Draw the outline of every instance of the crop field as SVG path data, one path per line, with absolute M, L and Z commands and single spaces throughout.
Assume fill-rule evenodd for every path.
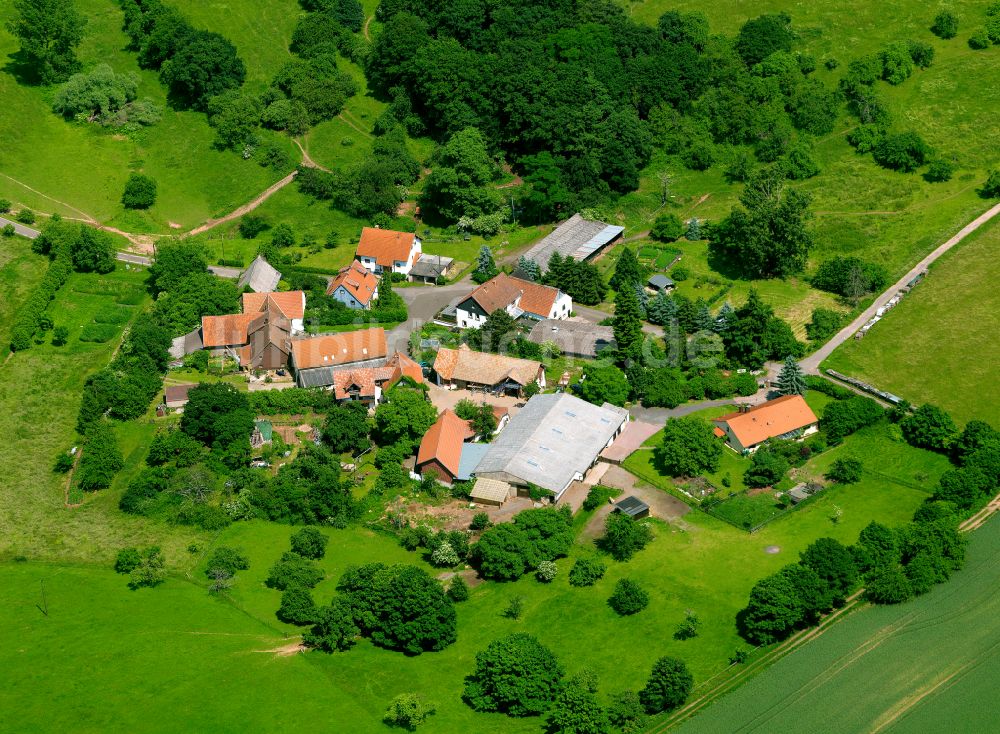
M 1000 226 L 995 222 L 987 225 L 936 263 L 927 278 L 861 340 L 848 340 L 823 365 L 864 380 L 918 404 L 931 401 L 949 411 L 960 424 L 975 417 L 989 419 L 1000 408 L 1000 393 L 995 386 L 996 366 L 1000 360 L 1000 346 L 996 338 L 996 315 L 1000 306 L 1000 292 L 995 286 L 1000 270 L 997 254 L 1000 243 Z
M 996 729 L 996 707 L 991 703 L 1000 678 L 1000 629 L 995 622 L 1000 609 L 1000 565 L 995 561 L 1000 550 L 1000 524 L 994 520 L 972 533 L 966 566 L 946 584 L 909 603 L 893 607 L 872 607 L 856 612 L 717 703 L 676 731 L 686 734 L 722 734 L 758 732 L 780 734 L 805 731 L 844 734 L 867 732 L 988 732 Z

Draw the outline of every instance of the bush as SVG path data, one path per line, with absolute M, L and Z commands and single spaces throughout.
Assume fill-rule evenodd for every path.
M 539 563 L 535 574 L 537 580 L 545 583 L 549 583 L 553 581 L 557 575 L 558 571 L 555 562 L 546 560 Z
M 316 623 L 317 610 L 315 603 L 309 590 L 296 586 L 285 589 L 282 593 L 280 605 L 276 614 L 281 621 L 297 625 L 304 625 Z
M 686 228 L 678 216 L 668 212 L 657 217 L 650 232 L 650 237 L 655 240 L 662 242 L 673 242 L 680 238 L 684 233 Z
M 159 548 L 154 546 L 140 551 L 141 562 L 130 573 L 129 587 L 133 590 L 144 587 L 153 587 L 163 582 L 166 577 L 165 560 Z
M 813 310 L 810 322 L 806 324 L 806 331 L 808 339 L 812 341 L 824 341 L 838 331 L 842 322 L 842 317 L 838 312 L 819 307 Z
M 80 490 L 92 491 L 109 487 L 116 474 L 126 465 L 118 445 L 116 436 L 110 424 L 105 419 L 97 422 L 88 430 L 75 478 Z
M 929 147 L 917 133 L 911 132 L 906 132 L 887 136 L 876 144 L 873 150 L 873 156 L 876 163 L 885 168 L 905 172 L 912 172 L 924 164 L 931 151 Z
M 646 685 L 639 693 L 639 698 L 648 713 L 655 714 L 672 710 L 682 705 L 686 700 L 693 686 L 693 677 L 688 670 L 686 664 L 681 660 L 669 657 L 662 657 L 655 662 L 649 679 Z
M 478 512 L 473 515 L 473 517 L 469 527 L 473 530 L 479 531 L 484 530 L 491 526 L 491 522 L 488 513 L 484 512 Z
M 825 476 L 829 480 L 839 484 L 850 484 L 858 482 L 861 478 L 863 470 L 862 461 L 852 458 L 840 458 L 835 460 Z
M 157 184 L 153 178 L 141 174 L 131 173 L 126 183 L 121 202 L 128 209 L 147 209 L 155 203 L 157 192 Z
M 845 437 L 861 428 L 874 424 L 885 417 L 885 411 L 881 406 L 870 398 L 849 393 L 849 396 L 825 407 L 821 420 L 820 425 L 832 445 L 838 443 Z M 811 387 L 812 383 L 806 382 Z
M 1000 198 L 1000 170 L 990 170 L 983 185 L 977 192 L 982 198 Z
M 268 221 L 264 216 L 257 214 L 250 213 L 243 216 L 240 221 L 239 228 L 239 233 L 242 238 L 247 239 L 253 239 L 268 227 Z
M 292 552 L 286 552 L 281 557 L 271 568 L 265 582 L 266 587 L 283 590 L 293 587 L 312 588 L 325 578 L 325 573 L 315 563 Z
M 250 569 L 250 562 L 248 556 L 235 548 L 222 546 L 216 549 L 214 553 L 209 560 L 206 569 L 206 576 L 213 577 L 213 571 L 221 570 L 225 572 L 230 576 L 234 576 L 237 571 Z
M 449 598 L 454 602 L 461 602 L 465 601 L 469 598 L 470 592 L 468 585 L 461 576 L 456 575 L 453 578 L 447 592 Z
M 17 222 L 28 225 L 33 225 L 36 221 L 36 216 L 33 211 L 27 208 L 22 208 L 18 213 L 15 218 Z
M 789 463 L 784 457 L 770 449 L 769 445 L 765 444 L 754 452 L 751 462 L 744 475 L 744 482 L 748 487 L 755 488 L 773 486 L 782 480 L 790 467 Z
M 628 579 L 620 579 L 616 585 L 613 593 L 607 603 L 620 615 L 625 616 L 634 614 L 646 608 L 649 602 L 648 593 L 638 584 Z
M 114 568 L 117 573 L 122 574 L 129 574 L 141 564 L 142 558 L 137 548 L 130 547 L 120 550 L 117 555 Z
M 930 161 L 928 168 L 923 177 L 927 181 L 932 183 L 949 181 L 952 177 L 954 172 L 954 165 L 946 159 L 939 158 Z
M 316 528 L 306 526 L 292 535 L 290 540 L 291 546 L 291 550 L 295 553 L 305 558 L 317 560 L 324 557 L 329 538 Z
M 644 548 L 653 538 L 652 532 L 648 525 L 637 521 L 629 515 L 613 511 L 606 519 L 604 536 L 598 541 L 598 546 L 618 561 L 628 561 L 636 553 Z
M 969 47 L 975 50 L 982 50 L 988 48 L 991 42 L 988 34 L 985 28 L 977 29 L 968 40 Z
M 84 326 L 80 333 L 79 338 L 80 342 L 97 343 L 105 343 L 116 337 L 120 328 L 113 324 L 109 324 L 91 323 Z
M 583 587 L 593 585 L 604 576 L 606 569 L 606 565 L 597 558 L 588 557 L 584 557 L 576 560 L 569 574 L 569 582 L 572 586 Z
M 57 456 L 53 466 L 53 472 L 65 474 L 73 468 L 75 462 L 74 457 L 67 452 L 62 452 Z
M 486 649 L 476 655 L 476 668 L 466 681 L 464 698 L 475 711 L 500 712 L 513 716 L 525 716 L 538 715 L 547 709 L 559 688 L 564 671 L 550 650 L 529 634 L 517 633 L 496 640 L 488 645 Z
M 935 17 L 931 30 L 934 34 L 943 39 L 950 39 L 956 37 L 958 30 L 958 18 L 954 13 L 948 10 L 942 10 Z
M 435 713 L 435 705 L 425 702 L 421 697 L 413 693 L 404 693 L 393 698 L 383 717 L 383 721 L 388 725 L 398 727 L 412 731 L 425 721 L 428 716 Z
M 10 238 L 15 236 L 16 230 L 13 224 L 7 222 L 0 231 L 4 237 Z
M 596 485 L 589 490 L 587 496 L 582 504 L 582 509 L 589 512 L 595 510 L 599 507 L 607 503 L 609 499 L 616 495 L 618 491 L 608 487 Z
M 0 214 L 5 214 L 11 212 L 12 204 L 9 200 L 0 198 Z

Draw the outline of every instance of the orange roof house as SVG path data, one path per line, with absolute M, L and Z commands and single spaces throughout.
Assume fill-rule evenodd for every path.
M 539 319 L 566 319 L 572 310 L 572 299 L 566 294 L 556 288 L 513 277 L 503 272 L 480 285 L 455 307 L 459 328 L 477 328 L 481 326 L 486 317 L 498 310 L 505 309 L 515 318 L 525 315 Z
M 340 270 L 337 276 L 332 279 L 327 289 L 326 294 L 335 298 L 349 307 L 367 309 L 371 307 L 372 301 L 378 297 L 378 290 L 379 278 L 371 271 L 367 269 L 355 260 L 347 267 Z
M 458 473 L 464 443 L 474 437 L 475 433 L 470 427 L 468 422 L 460 418 L 451 409 L 446 409 L 439 415 L 438 419 L 425 434 L 418 450 L 415 468 L 417 472 L 422 474 L 427 471 L 434 472 L 441 481 L 453 483 Z
M 202 339 L 204 348 L 235 357 L 242 368 L 257 369 L 275 369 L 287 366 L 290 348 L 289 341 L 292 330 L 292 321 L 283 314 L 275 303 L 268 299 L 264 299 L 261 311 L 219 316 L 206 316 L 202 318 Z
M 364 267 L 377 273 L 385 270 L 407 274 L 420 255 L 421 245 L 419 238 L 413 233 L 401 232 L 369 227 L 364 227 L 356 251 L 356 257 Z
M 296 370 L 301 370 L 383 359 L 387 356 L 387 343 L 384 329 L 380 327 L 315 337 L 304 337 L 292 340 L 292 352 L 293 362 Z
M 742 453 L 752 452 L 770 438 L 798 438 L 815 432 L 818 428 L 818 419 L 801 395 L 788 395 L 751 407 L 713 419 L 716 435 L 724 438 L 732 448 Z
M 268 302 L 286 318 L 290 320 L 300 320 L 304 318 L 306 299 L 304 291 L 288 291 L 284 292 L 250 292 L 242 294 L 242 309 L 244 314 L 260 312 L 264 311 Z
M 388 390 L 404 377 L 408 377 L 418 384 L 424 384 L 422 370 L 418 364 L 402 353 L 396 352 L 387 360 L 385 365 L 377 367 L 365 367 L 331 372 L 332 388 L 338 401 L 356 400 L 367 403 L 378 403 L 384 390 Z

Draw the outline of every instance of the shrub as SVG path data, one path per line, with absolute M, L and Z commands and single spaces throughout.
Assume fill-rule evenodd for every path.
M 395 726 L 412 731 L 425 721 L 427 717 L 435 713 L 435 708 L 434 704 L 426 702 L 415 693 L 404 693 L 393 698 L 383 717 L 383 721 L 391 726 Z
M 280 605 L 276 615 L 281 621 L 297 625 L 315 624 L 317 613 L 316 605 L 309 590 L 296 586 L 285 589 L 282 593 Z
M 7 223 L 0 231 L 4 237 L 9 238 L 15 236 L 16 230 L 13 224 Z
M 0 198 L 0 214 L 5 214 L 10 212 L 12 204 L 9 200 Z
M 606 571 L 606 566 L 603 562 L 596 558 L 588 557 L 584 557 L 576 560 L 569 574 L 569 583 L 574 586 L 580 587 L 591 586 L 603 577 Z
M 928 168 L 924 175 L 925 180 L 932 183 L 937 182 L 944 182 L 950 180 L 954 172 L 954 166 L 950 161 L 941 158 L 930 161 Z
M 678 216 L 668 212 L 657 217 L 650 232 L 650 237 L 655 240 L 662 242 L 673 242 L 680 238 L 684 233 L 686 228 Z
M 110 424 L 105 419 L 95 423 L 88 431 L 75 478 L 79 488 L 85 491 L 92 491 L 109 487 L 116 474 L 126 465 L 118 445 L 116 436 Z
M 117 573 L 122 574 L 129 574 L 142 563 L 142 558 L 137 548 L 129 547 L 120 550 L 117 555 L 114 568 Z
M 744 475 L 744 482 L 748 487 L 755 488 L 773 486 L 782 480 L 790 467 L 789 462 L 781 455 L 771 450 L 767 443 L 766 444 L 754 452 L 751 462 Z
M 245 239 L 253 239 L 268 227 L 268 221 L 264 216 L 257 214 L 250 213 L 243 216 L 240 220 L 239 229 L 240 236 Z
M 546 560 L 539 563 L 536 572 L 536 579 L 544 583 L 549 583 L 555 579 L 558 571 L 555 562 Z
M 519 619 L 523 611 L 523 597 L 519 596 L 513 596 L 503 612 L 503 616 L 510 619 L 515 620 Z
M 860 460 L 852 458 L 840 458 L 835 460 L 825 476 L 828 479 L 839 484 L 850 484 L 858 482 L 861 478 L 863 469 L 862 463 Z
M 1000 170 L 990 170 L 983 185 L 977 192 L 982 198 L 1000 198 Z
M 470 529 L 479 531 L 484 530 L 491 526 L 491 522 L 488 513 L 484 512 L 478 512 L 473 515 L 470 525 Z
M 163 582 L 166 577 L 165 560 L 159 548 L 154 546 L 140 552 L 141 559 L 139 564 L 130 573 L 129 587 L 133 590 L 143 587 L 153 587 Z
M 298 531 L 291 536 L 290 542 L 292 551 L 305 558 L 317 560 L 324 557 L 329 538 L 316 528 L 312 527 L 306 527 Z
M 74 457 L 67 452 L 62 452 L 57 456 L 53 466 L 53 472 L 66 474 L 74 465 Z
M 912 172 L 924 164 L 930 152 L 930 148 L 916 132 L 906 132 L 887 136 L 877 143 L 873 151 L 873 156 L 876 163 L 885 168 L 905 172 Z
M 820 307 L 813 310 L 810 322 L 805 325 L 807 336 L 811 341 L 824 341 L 838 331 L 842 322 L 842 317 L 838 312 Z
M 486 712 L 502 712 L 512 716 L 525 716 L 538 715 L 547 709 L 559 688 L 564 671 L 550 650 L 529 634 L 517 633 L 495 640 L 476 656 L 476 667 L 465 683 L 465 699 L 474 710 Z
M 271 568 L 264 584 L 270 588 L 282 590 L 292 587 L 311 588 L 317 585 L 325 577 L 325 573 L 317 565 L 293 552 L 286 552 L 281 557 Z
M 931 30 L 934 34 L 943 39 L 950 39 L 956 37 L 958 30 L 958 19 L 954 12 L 947 10 L 941 10 L 935 17 Z
M 648 593 L 637 583 L 628 579 L 620 579 L 616 585 L 613 593 L 607 603 L 620 615 L 626 616 L 634 614 L 645 609 L 649 602 Z
M 637 521 L 629 515 L 613 511 L 607 518 L 605 524 L 605 534 L 598 542 L 599 547 L 617 560 L 623 562 L 629 560 L 636 553 L 644 548 L 652 539 L 652 532 L 648 525 Z
M 975 31 L 968 40 L 969 47 L 975 50 L 982 50 L 988 48 L 990 45 L 990 38 L 985 28 L 982 28 Z
M 444 567 L 452 567 L 457 565 L 460 561 L 458 554 L 449 541 L 443 541 L 434 550 L 431 555 L 432 562 L 435 566 Z
M 702 623 L 695 613 L 688 611 L 685 616 L 685 618 L 676 628 L 673 635 L 674 639 L 681 640 L 691 639 L 698 636 L 699 630 Z
M 128 209 L 147 209 L 155 203 L 157 192 L 157 184 L 153 178 L 140 174 L 132 173 L 126 182 L 122 198 L 122 204 Z
M 662 657 L 655 662 L 650 677 L 646 685 L 639 693 L 639 698 L 648 713 L 655 714 L 675 709 L 685 702 L 693 686 L 693 677 L 683 661 L 669 657 Z
M 209 560 L 206 569 L 206 575 L 212 577 L 212 572 L 216 570 L 222 570 L 233 576 L 237 571 L 249 569 L 250 565 L 249 559 L 243 552 L 231 547 L 222 546 L 217 548 Z
M 469 598 L 470 592 L 468 585 L 461 576 L 456 575 L 452 580 L 447 593 L 449 598 L 454 602 L 461 602 L 465 601 Z

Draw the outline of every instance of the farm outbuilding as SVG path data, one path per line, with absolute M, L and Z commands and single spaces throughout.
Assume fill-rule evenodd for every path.
M 476 481 L 470 494 L 471 499 L 480 504 L 499 507 L 513 495 L 513 488 L 509 483 L 499 480 L 487 478 L 479 478 Z
M 613 511 L 630 516 L 635 519 L 640 519 L 649 517 L 650 511 L 649 505 L 633 496 L 628 496 L 615 504 Z

